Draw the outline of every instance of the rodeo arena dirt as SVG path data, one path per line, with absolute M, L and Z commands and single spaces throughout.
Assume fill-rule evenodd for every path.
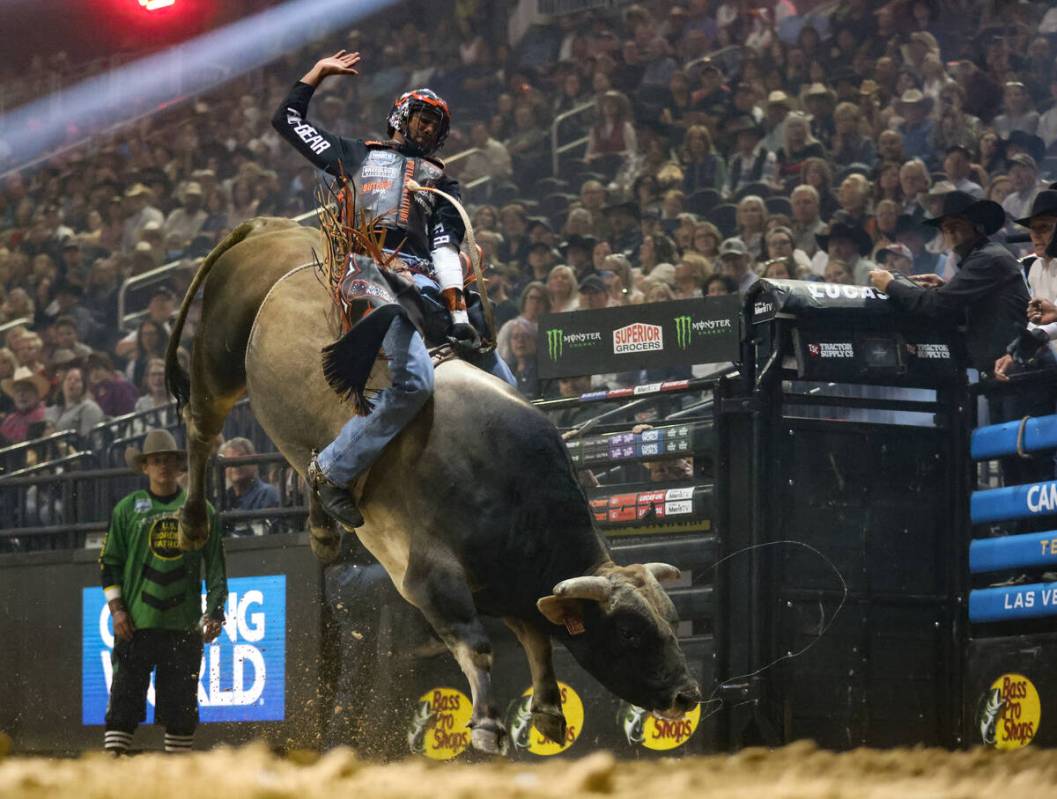
M 0 10 L 0 544 L 0 797 L 314 797 L 912 797 L 1057 796 L 1057 103 L 1057 2 L 923 0 L 5 0 Z

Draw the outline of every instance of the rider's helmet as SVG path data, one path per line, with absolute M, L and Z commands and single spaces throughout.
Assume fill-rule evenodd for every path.
M 408 140 L 408 125 L 413 114 L 419 112 L 438 115 L 440 120 L 435 140 L 426 152 L 418 142 L 411 142 L 425 151 L 425 155 L 430 155 L 441 149 L 448 135 L 451 118 L 447 103 L 428 87 L 407 92 L 397 99 L 392 108 L 387 119 L 388 135 L 392 136 L 394 131 L 398 131 Z

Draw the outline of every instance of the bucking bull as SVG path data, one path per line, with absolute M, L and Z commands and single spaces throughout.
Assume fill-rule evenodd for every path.
M 355 532 L 387 571 L 400 594 L 421 611 L 465 672 L 472 692 L 471 745 L 487 753 L 505 752 L 508 743 L 491 687 L 492 652 L 479 614 L 502 617 L 524 647 L 532 673 L 532 723 L 550 740 L 565 741 L 565 724 L 552 658 L 551 637 L 557 638 L 602 685 L 624 700 L 667 716 L 682 714 L 701 700 L 675 635 L 676 612 L 659 581 L 678 577 L 676 567 L 655 563 L 618 566 L 597 531 L 560 435 L 547 418 L 502 381 L 460 360 L 449 360 L 437 366 L 434 397 L 357 484 L 365 524 Z M 321 366 L 320 349 L 338 336 L 331 298 L 317 274 L 315 254 L 325 249 L 320 232 L 283 219 L 259 218 L 240 225 L 207 257 L 184 296 L 167 355 L 167 381 L 171 392 L 183 404 L 189 451 L 188 497 L 180 518 L 181 545 L 190 549 L 205 540 L 204 472 L 229 409 L 248 391 L 257 420 L 292 466 L 304 476 L 313 449 L 329 443 L 354 410 L 328 388 Z M 313 550 L 324 560 L 334 556 L 341 536 L 325 513 L 313 503 L 308 516 Z M 201 322 L 193 338 L 189 376 L 177 362 L 177 349 L 189 308 L 200 286 L 203 290 Z

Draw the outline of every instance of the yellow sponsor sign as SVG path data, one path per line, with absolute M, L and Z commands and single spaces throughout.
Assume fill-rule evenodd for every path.
M 1031 680 L 1020 674 L 1010 673 L 1001 675 L 993 682 L 982 700 L 978 718 L 981 739 L 984 743 L 1001 750 L 1020 748 L 1029 745 L 1039 730 L 1041 719 L 1041 705 L 1038 693 Z
M 408 733 L 408 743 L 412 752 L 434 760 L 449 760 L 455 758 L 469 747 L 471 732 L 469 725 L 472 713 L 472 704 L 469 698 L 459 690 L 446 687 L 439 687 L 430 690 L 420 697 L 418 706 Z
M 659 751 L 673 750 L 685 744 L 694 734 L 700 722 L 701 713 L 699 705 L 677 718 L 671 719 L 662 718 L 638 706 L 622 703 L 618 719 L 629 744 L 642 746 L 649 749 Z
M 585 714 L 582 700 L 574 689 L 567 684 L 559 681 L 562 709 L 567 725 L 565 742 L 557 743 L 547 738 L 532 725 L 530 705 L 533 690 L 528 688 L 514 705 L 509 724 L 511 739 L 516 748 L 524 749 L 538 756 L 551 756 L 561 753 L 573 745 L 582 732 Z

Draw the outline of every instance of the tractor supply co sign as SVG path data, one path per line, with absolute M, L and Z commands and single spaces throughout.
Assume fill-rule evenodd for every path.
M 229 578 L 224 627 L 217 639 L 204 647 L 198 694 L 201 722 L 282 721 L 285 717 L 286 575 Z M 112 654 L 114 643 L 112 621 L 102 589 L 98 587 L 82 588 L 82 725 L 103 725 L 113 675 Z M 154 678 L 152 674 L 148 695 L 146 724 L 154 723 Z
M 735 362 L 739 359 L 740 329 L 740 300 L 736 295 L 543 315 L 538 325 L 537 362 L 539 375 L 543 378 L 564 377 L 698 364 Z

